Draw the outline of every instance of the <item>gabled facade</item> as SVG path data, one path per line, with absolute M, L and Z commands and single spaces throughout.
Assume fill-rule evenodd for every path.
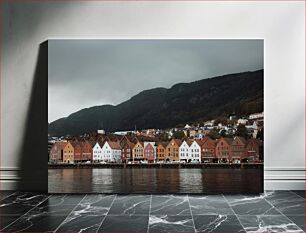
M 231 144 L 231 161 L 233 162 L 240 161 L 245 158 L 245 151 L 246 141 L 243 137 L 235 136 Z
M 189 151 L 189 147 L 191 144 L 192 143 L 187 143 L 187 141 L 183 141 L 179 148 L 179 155 L 180 161 L 190 162 L 191 158 L 189 155 L 190 155 Z
M 190 144 L 189 150 L 191 161 L 196 162 L 201 162 L 201 146 L 197 143 L 198 142 L 194 140 L 191 145 Z
M 132 159 L 133 161 L 137 161 L 144 160 L 144 145 L 143 143 L 138 141 L 133 148 L 132 153 Z
M 153 163 L 155 160 L 156 155 L 155 142 L 144 142 L 144 159 L 148 161 L 149 163 Z
M 74 149 L 74 162 L 78 163 L 81 162 L 82 162 L 82 146 L 83 146 L 81 142 L 76 141 L 72 141 L 71 143 Z
M 259 151 L 260 141 L 258 139 L 252 138 L 248 140 L 247 139 L 245 150 L 245 154 L 246 158 L 251 161 L 258 161 L 259 159 Z
M 102 160 L 108 162 L 121 162 L 121 151 L 120 144 L 117 142 L 105 141 L 105 142 L 102 148 Z
M 166 159 L 166 149 L 167 143 L 160 142 L 157 144 L 156 153 L 157 161 L 165 161 Z
M 82 143 L 82 161 L 92 161 L 93 159 L 93 149 L 90 143 L 88 142 L 90 141 L 84 140 Z
M 67 163 L 74 163 L 74 148 L 72 144 L 70 143 L 72 142 L 67 142 L 67 143 L 64 148 L 63 151 L 63 159 L 64 161 L 62 162 Z
M 130 141 L 125 135 L 121 140 L 120 142 L 121 150 L 121 158 L 122 162 L 126 163 L 130 161 L 132 161 L 132 153 L 133 147 L 136 145 Z
M 93 148 L 93 161 L 95 162 L 99 162 L 103 160 L 102 153 L 102 151 L 103 143 L 98 141 L 98 143 L 97 141 Z
M 62 155 L 64 155 L 63 151 L 64 153 L 64 147 L 66 146 L 67 142 L 55 142 L 52 147 L 49 154 L 50 161 L 57 162 L 63 162 L 64 156 Z
M 213 162 L 213 160 L 216 156 L 216 140 L 210 139 L 212 138 L 205 137 L 201 145 L 201 161 L 206 162 Z
M 178 161 L 180 160 L 179 155 L 179 148 L 182 142 L 181 141 L 181 140 L 176 139 L 172 139 L 168 144 L 166 148 L 166 161 Z
M 216 147 L 216 157 L 217 157 L 219 161 L 225 162 L 229 161 L 231 154 L 231 144 L 233 140 L 234 139 L 229 138 L 225 138 L 221 137 L 218 141 Z

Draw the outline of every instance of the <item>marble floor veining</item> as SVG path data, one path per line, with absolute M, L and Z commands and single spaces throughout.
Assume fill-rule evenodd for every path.
M 78 194 L 60 195 L 51 195 L 38 193 L 1 191 L 0 196 L 0 232 L 7 232 L 305 232 L 305 191 L 267 191 L 260 195 L 137 195 L 116 195 L 92 194 L 82 195 Z

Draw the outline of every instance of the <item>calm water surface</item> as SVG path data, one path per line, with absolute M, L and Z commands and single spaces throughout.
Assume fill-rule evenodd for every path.
M 252 192 L 259 193 L 263 191 L 263 169 L 229 169 L 219 168 L 199 169 L 195 168 L 191 169 L 163 168 L 141 168 L 113 169 L 115 168 L 71 169 L 48 169 L 48 188 L 50 193 L 248 193 Z

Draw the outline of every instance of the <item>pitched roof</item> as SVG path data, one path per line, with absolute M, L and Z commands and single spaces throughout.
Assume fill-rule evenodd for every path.
M 121 148 L 120 144 L 118 143 L 120 142 L 107 141 L 107 142 L 112 149 L 120 150 Z
M 232 138 L 224 137 L 223 139 L 230 145 L 233 141 L 233 139 Z
M 245 138 L 240 136 L 237 136 L 233 139 L 237 139 L 236 138 L 240 140 L 243 144 L 246 144 L 246 142 Z

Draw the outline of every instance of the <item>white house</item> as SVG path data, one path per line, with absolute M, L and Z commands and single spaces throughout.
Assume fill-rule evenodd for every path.
M 103 146 L 102 149 L 102 159 L 103 161 L 112 162 L 121 162 L 121 148 L 119 143 L 117 142 L 106 141 Z
M 189 156 L 189 146 L 187 142 L 185 141 L 183 141 L 183 142 L 179 148 L 179 157 L 180 161 L 182 161 L 189 162 L 191 158 Z
M 189 148 L 189 156 L 191 157 L 191 161 L 200 162 L 201 162 L 201 146 L 195 141 L 193 141 Z
M 101 161 L 103 160 L 102 155 L 102 150 L 103 144 L 98 142 L 94 145 L 93 150 L 93 161 L 96 162 Z

